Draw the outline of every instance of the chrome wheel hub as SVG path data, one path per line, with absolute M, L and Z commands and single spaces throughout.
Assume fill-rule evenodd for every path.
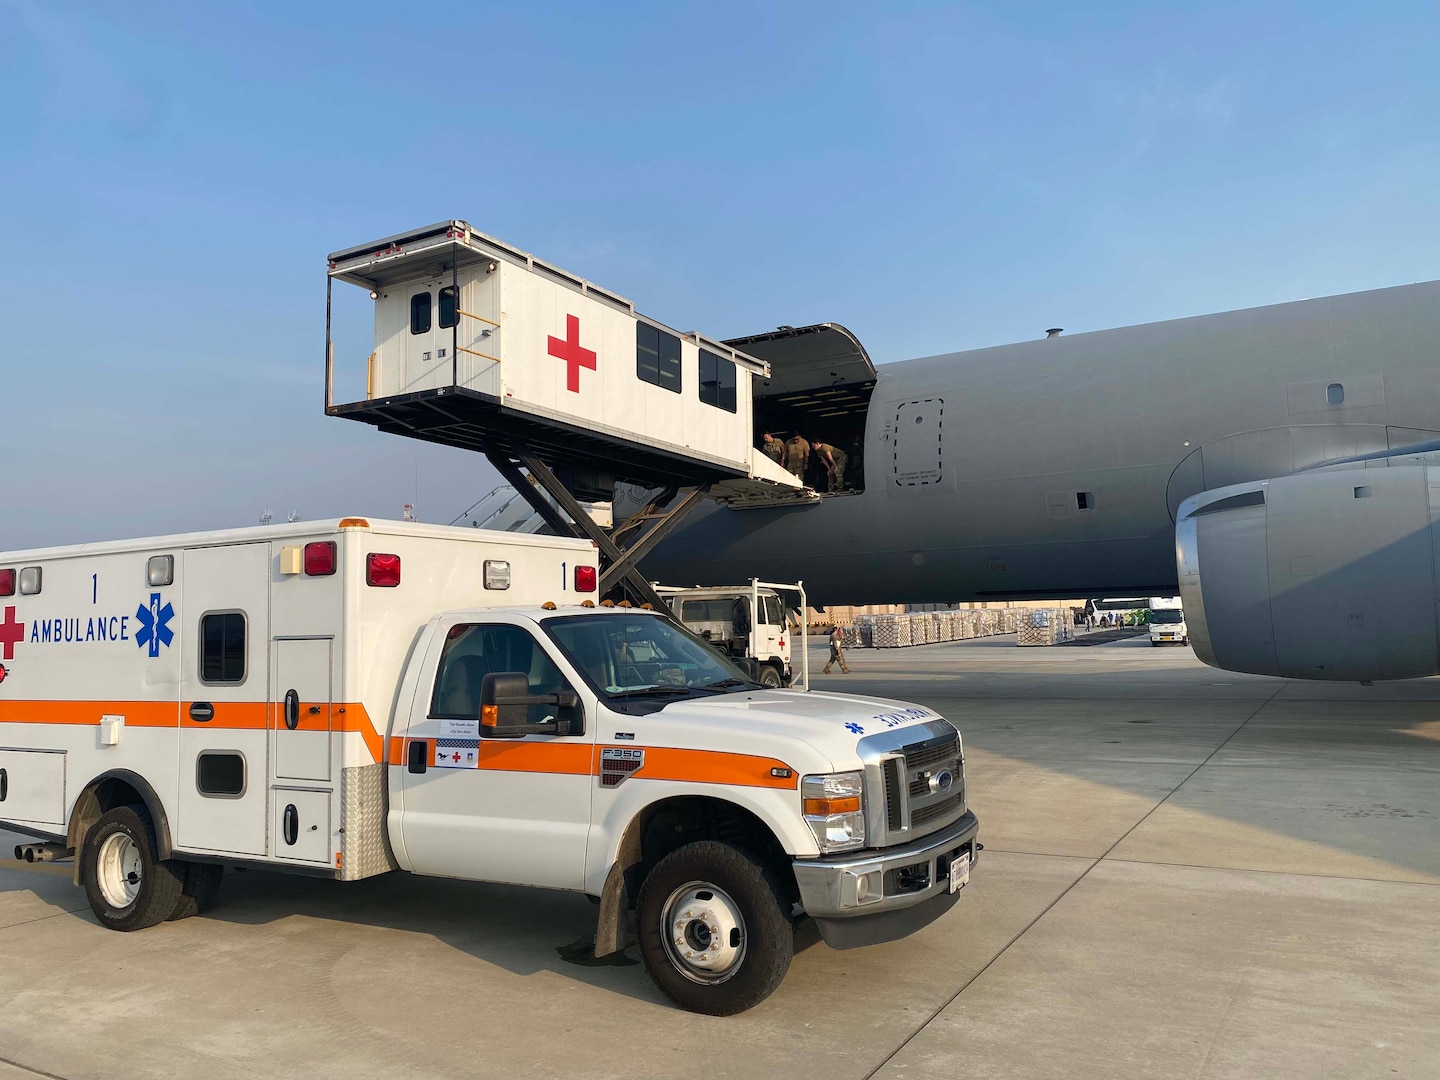
M 98 854 L 96 872 L 97 884 L 106 903 L 117 910 L 126 908 L 133 904 L 138 896 L 143 878 L 143 862 L 140 849 L 129 835 L 115 832 L 104 840 Z
M 722 890 L 706 882 L 689 882 L 675 890 L 665 903 L 662 914 L 662 932 L 667 954 L 673 965 L 688 978 L 699 983 L 718 983 L 727 980 L 739 969 L 746 952 L 745 925 L 737 904 Z

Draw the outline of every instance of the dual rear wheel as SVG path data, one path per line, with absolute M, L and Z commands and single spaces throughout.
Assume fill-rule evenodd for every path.
M 115 807 L 103 814 L 87 834 L 80 851 L 80 875 L 91 909 L 102 926 L 119 931 L 132 931 L 201 913 L 213 902 L 220 886 L 223 866 L 159 858 L 155 827 L 143 805 Z

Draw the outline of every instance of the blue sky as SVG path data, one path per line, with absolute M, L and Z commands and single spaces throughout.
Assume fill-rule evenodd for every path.
M 879 363 L 1036 337 L 1048 326 L 1087 330 L 1440 277 L 1436 192 L 1440 187 L 1440 18 L 1433 4 L 848 3 L 680 4 L 62 3 L 0 0 L 0 218 L 9 258 L 0 263 L 0 471 L 0 549 L 254 523 L 261 511 L 395 516 L 416 495 L 423 520 L 449 521 L 498 481 L 480 457 L 413 443 L 322 414 L 325 253 L 452 215 L 624 294 L 657 319 L 722 338 L 829 319 L 851 327 Z M 358 368 L 369 345 L 356 339 L 348 357 Z

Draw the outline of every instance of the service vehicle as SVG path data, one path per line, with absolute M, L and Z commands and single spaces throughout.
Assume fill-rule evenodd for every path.
M 1158 647 L 1163 644 L 1188 644 L 1189 638 L 1180 596 L 1170 597 L 1151 597 L 1149 604 L 1149 636 L 1152 646 Z
M 879 699 L 766 688 L 663 612 L 595 605 L 599 551 L 587 540 L 350 518 L 0 554 L 0 826 L 34 837 L 16 856 L 44 860 L 76 857 L 75 877 L 102 926 L 130 932 L 199 913 L 215 901 L 224 867 L 243 866 L 353 880 L 391 871 L 578 891 L 598 899 L 597 956 L 626 949 L 631 917 L 640 953 L 654 982 L 683 1007 L 724 1016 L 756 1005 L 780 983 L 792 958 L 794 920 L 813 917 L 828 944 L 842 949 L 896 939 L 930 923 L 956 903 L 981 847 L 967 800 L 960 733 L 929 708 Z
M 803 615 L 806 605 L 803 583 L 779 585 L 753 579 L 746 585 L 680 588 L 657 585 L 657 591 L 684 626 L 737 661 L 753 661 L 753 665 L 742 663 L 764 687 L 799 685 L 808 686 L 808 659 Z M 791 619 L 782 591 L 797 597 L 797 614 Z M 798 673 L 792 668 L 793 644 L 798 644 L 802 669 Z

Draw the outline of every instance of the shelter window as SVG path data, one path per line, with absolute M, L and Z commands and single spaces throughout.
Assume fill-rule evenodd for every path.
M 198 791 L 202 796 L 224 798 L 239 798 L 245 794 L 246 786 L 245 758 L 238 751 L 206 751 L 197 756 L 196 782 Z
M 246 621 L 243 612 L 221 612 L 204 615 L 201 620 L 200 681 L 206 684 L 242 684 L 246 677 Z
M 438 295 L 438 326 L 442 329 L 452 328 L 458 323 L 458 317 L 457 290 L 455 286 L 447 286 L 440 289 Z
M 637 322 L 637 375 L 643 381 L 679 394 L 682 388 L 680 339 L 644 322 Z
M 737 411 L 736 396 L 736 366 L 732 361 L 703 349 L 699 353 L 699 395 L 701 402 L 733 413 Z
M 414 335 L 426 333 L 432 329 L 432 301 L 431 294 L 427 291 L 412 295 L 410 305 L 410 332 Z

